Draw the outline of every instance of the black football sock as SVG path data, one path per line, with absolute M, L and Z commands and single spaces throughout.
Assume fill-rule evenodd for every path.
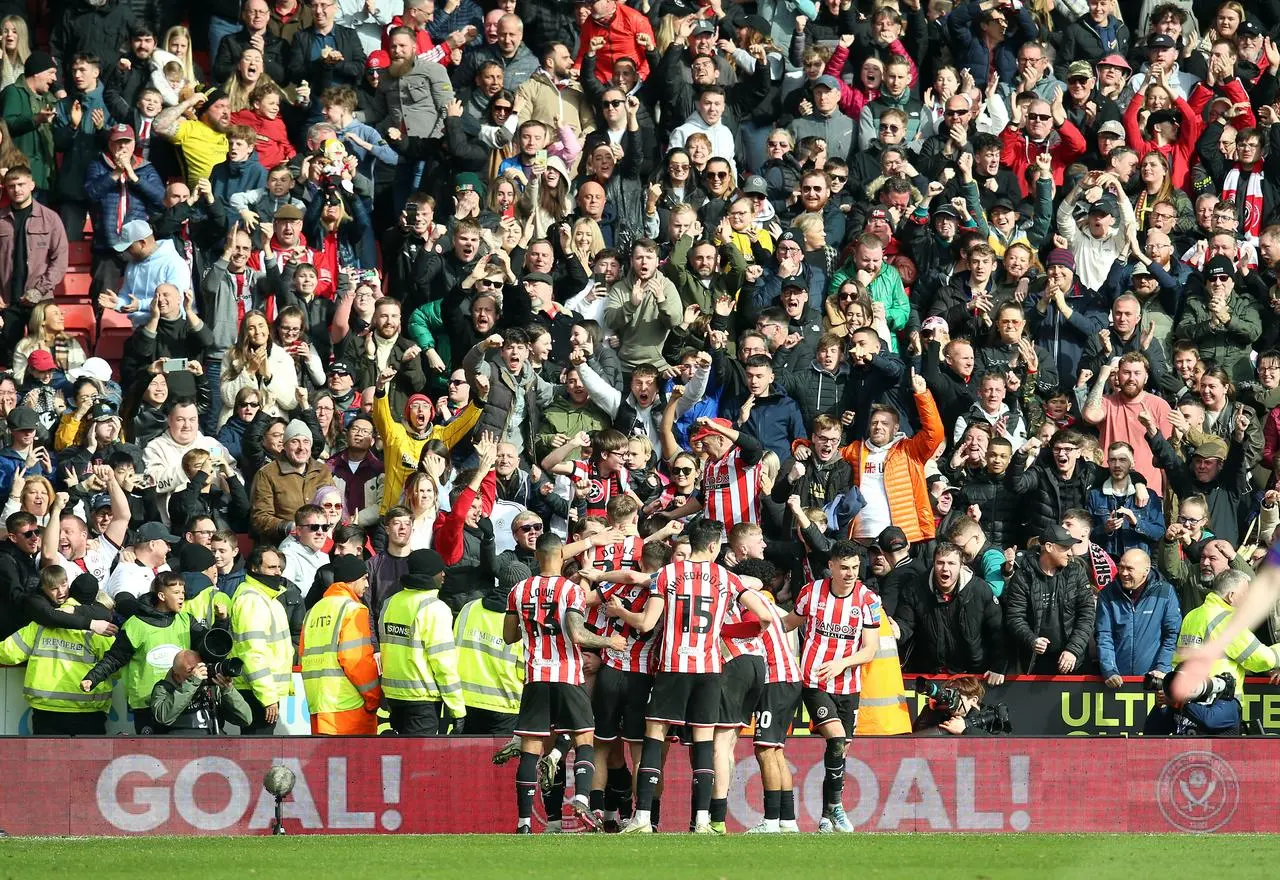
M 654 800 L 654 794 L 662 774 L 662 740 L 646 737 L 643 743 L 641 758 L 637 770 L 636 810 L 650 810 Z
M 712 798 L 710 802 L 710 817 L 712 822 L 725 822 L 727 817 L 728 802 L 728 798 Z
M 780 792 L 781 798 L 780 818 L 784 821 L 795 821 L 796 818 L 795 809 L 794 789 L 787 789 Z
M 589 794 L 595 794 L 591 789 L 595 771 L 594 764 L 595 751 L 592 743 L 575 747 L 574 780 L 575 798 L 586 799 Z M 603 799 L 603 792 L 600 792 L 601 802 Z
M 709 811 L 712 798 L 714 782 L 714 746 L 712 741 L 695 742 L 691 746 L 691 757 L 694 777 L 693 786 L 695 813 Z
M 782 799 L 782 791 L 778 790 L 764 790 L 764 817 L 768 820 L 776 820 L 780 818 Z
M 534 800 L 534 795 L 538 787 L 537 778 L 537 770 L 538 756 L 527 752 L 521 752 L 516 774 L 516 781 L 518 812 L 518 816 L 522 823 L 532 817 Z

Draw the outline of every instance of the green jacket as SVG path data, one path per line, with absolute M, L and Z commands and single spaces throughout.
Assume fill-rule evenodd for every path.
M 868 292 L 873 303 L 878 302 L 884 305 L 887 325 L 894 334 L 890 340 L 890 350 L 895 353 L 899 352 L 896 333 L 905 327 L 910 315 L 910 306 L 901 277 L 896 268 L 885 261 L 880 270 L 868 286 Z M 843 264 L 832 276 L 828 286 L 828 293 L 833 294 L 837 292 L 844 281 L 856 275 L 856 268 L 851 258 Z
M 409 319 L 408 334 L 423 350 L 435 349 L 444 363 L 448 365 L 453 364 L 451 339 L 444 325 L 441 315 L 442 300 L 436 300 L 424 304 L 415 309 Z
M 685 235 L 674 244 L 670 257 L 660 270 L 675 285 L 684 306 L 698 305 L 704 315 L 712 316 L 716 299 L 721 295 L 736 299 L 745 279 L 746 261 L 740 250 L 731 243 L 726 243 L 719 248 L 722 259 L 722 269 L 712 280 L 710 288 L 705 287 L 688 267 L 688 256 L 695 242 L 692 236 Z
M 663 356 L 663 347 L 671 328 L 682 325 L 684 308 L 680 295 L 667 277 L 659 272 L 652 278 L 661 288 L 662 302 L 650 292 L 644 292 L 637 306 L 630 301 L 636 278 L 631 272 L 611 286 L 605 306 L 605 323 L 621 340 L 618 356 L 626 369 L 631 370 L 640 365 L 654 366 L 661 371 L 669 366 Z
M 540 461 L 555 447 L 554 439 L 557 434 L 572 437 L 581 431 L 592 432 L 611 427 L 612 421 L 602 409 L 590 401 L 584 406 L 579 407 L 567 399 L 558 398 L 544 411 L 541 426 L 544 430 L 535 436 L 535 461 Z
M 1180 608 L 1184 616 L 1203 604 L 1209 592 L 1209 585 L 1200 581 L 1198 566 L 1188 561 L 1177 541 L 1172 542 L 1162 539 L 1160 543 L 1158 559 L 1156 566 L 1165 576 L 1167 581 L 1173 586 L 1179 600 Z M 1251 576 L 1255 573 L 1248 564 L 1233 556 L 1230 561 L 1230 567 Z
M 24 78 L 20 78 L 0 93 L 0 112 L 9 129 L 14 145 L 24 153 L 28 160 L 36 187 L 42 190 L 51 189 L 56 177 L 56 162 L 54 148 L 52 123 L 37 127 L 35 123 L 35 113 L 44 108 L 55 109 L 58 102 L 51 92 L 39 97 L 27 88 Z
M 155 684 L 151 693 L 150 708 L 157 723 L 166 727 L 181 729 L 208 729 L 202 726 L 197 726 L 198 722 L 193 714 L 183 719 L 183 714 L 187 711 L 198 692 L 201 683 L 193 675 L 180 685 L 175 684 L 169 675 Z M 236 689 L 228 686 L 218 688 L 219 693 L 218 716 L 223 723 L 232 722 L 241 728 L 252 724 L 252 713 L 246 701 Z
M 1238 286 L 1229 297 L 1226 305 L 1231 317 L 1226 325 L 1216 325 L 1209 311 L 1207 293 L 1190 296 L 1185 300 L 1183 314 L 1175 330 L 1175 338 L 1187 340 L 1197 344 L 1202 358 L 1213 361 L 1227 371 L 1234 383 L 1250 381 L 1255 377 L 1249 354 L 1252 343 L 1262 335 L 1262 323 L 1259 311 L 1252 298 L 1242 294 Z

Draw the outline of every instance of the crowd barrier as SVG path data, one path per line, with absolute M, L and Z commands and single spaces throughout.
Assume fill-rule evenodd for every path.
M 0 739 L 6 797 L 0 798 L 0 826 L 17 835 L 269 835 L 275 802 L 260 786 L 265 770 L 279 762 L 297 773 L 297 785 L 283 807 L 287 833 L 509 833 L 515 828 L 514 764 L 496 768 L 489 760 L 498 741 L 485 738 L 410 739 L 387 736 L 343 740 L 313 737 L 150 739 L 119 737 L 51 740 L 25 737 Z M 1274 832 L 1280 829 L 1280 740 L 1267 738 L 1226 740 L 1085 738 L 891 738 L 861 738 L 850 744 L 845 794 L 849 817 L 859 832 Z M 813 831 L 821 809 L 824 745 L 815 737 L 792 739 L 786 754 L 793 765 L 801 830 Z M 752 827 L 761 817 L 761 792 L 749 743 L 740 746 L 727 821 L 731 831 Z M 687 750 L 673 747 L 668 760 L 662 829 L 683 830 L 688 823 L 689 779 Z
M 1106 688 L 1100 678 L 1083 676 L 1021 676 L 1009 679 L 1003 686 L 989 689 L 987 703 L 1007 703 L 1015 734 L 1033 736 L 1090 735 L 1141 735 L 1147 714 L 1154 705 L 1154 694 L 1142 691 L 1141 678 L 1128 679 L 1121 689 Z M 29 711 L 22 697 L 23 667 L 0 667 L 0 735 L 29 735 Z M 1245 721 L 1259 720 L 1265 732 L 1280 735 L 1280 686 L 1270 684 L 1266 678 L 1247 679 L 1244 707 Z M 309 717 L 299 673 L 294 674 L 295 695 L 283 701 L 277 734 L 307 735 L 310 731 Z M 109 734 L 133 734 L 133 727 L 124 698 L 123 686 L 118 684 L 113 695 L 113 705 L 108 722 Z M 914 715 L 922 700 L 908 690 L 908 705 Z M 794 735 L 808 734 L 803 716 L 793 730 Z M 915 676 L 905 676 L 909 689 Z

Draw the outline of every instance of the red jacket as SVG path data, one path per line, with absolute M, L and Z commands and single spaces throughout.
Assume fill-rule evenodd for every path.
M 642 13 L 619 2 L 614 19 L 606 26 L 589 17 L 581 28 L 580 46 L 577 62 L 579 69 L 593 37 L 599 36 L 605 39 L 605 44 L 596 55 L 596 75 L 603 83 L 611 81 L 615 60 L 624 57 L 631 58 L 636 62 L 640 79 L 648 79 L 650 71 L 645 51 L 636 44 L 636 35 L 644 33 L 657 45 L 650 22 Z
M 1196 151 L 1196 144 L 1202 129 L 1201 119 L 1184 98 L 1175 98 L 1175 104 L 1183 119 L 1176 143 L 1161 145 L 1155 140 L 1146 140 L 1138 118 L 1146 96 L 1140 92 L 1134 95 L 1125 111 L 1123 120 L 1129 146 L 1137 151 L 1140 162 L 1150 151 L 1157 150 L 1169 161 L 1171 183 L 1175 188 L 1190 191 L 1189 178 Z
M 269 170 L 292 159 L 296 154 L 296 150 L 290 142 L 284 121 L 278 116 L 274 119 L 267 119 L 248 109 L 232 113 L 231 122 L 236 125 L 244 125 L 253 129 L 258 136 L 255 146 L 259 159 L 264 168 Z
M 475 499 L 475 490 L 465 487 L 449 512 L 442 512 L 438 514 L 433 534 L 435 549 L 442 557 L 446 565 L 456 565 L 463 558 L 464 542 L 463 534 L 466 518 Z M 490 470 L 481 483 L 480 490 L 483 515 L 487 517 L 491 514 L 496 498 L 496 471 Z
M 1024 197 L 1029 197 L 1033 189 L 1027 180 L 1026 170 L 1035 163 L 1038 156 L 1047 150 L 1053 157 L 1052 167 L 1055 185 L 1062 186 L 1065 169 L 1083 154 L 1087 147 L 1086 139 L 1070 121 L 1066 120 L 1051 134 L 1044 144 L 1034 143 L 1022 130 L 1008 127 L 1001 133 L 1001 164 L 1008 169 L 1017 177 Z

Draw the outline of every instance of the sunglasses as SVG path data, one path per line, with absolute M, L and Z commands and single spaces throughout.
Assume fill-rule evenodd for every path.
M 339 503 L 327 503 L 321 505 L 322 509 L 327 510 L 341 510 L 343 506 Z
M 602 106 L 608 108 L 616 108 L 625 104 L 625 100 L 619 99 L 602 101 Z
M 705 176 L 712 179 L 723 179 L 728 177 L 730 173 L 723 171 L 706 171 Z
M 462 386 L 467 384 L 466 380 L 461 380 L 451 379 L 448 383 L 449 386 Z
M 673 162 L 668 165 L 670 170 L 689 170 L 691 166 L 689 163 L 677 163 Z
M 325 532 L 331 529 L 331 525 L 326 523 L 310 523 L 299 526 L 300 528 L 313 533 Z
M 901 130 L 901 126 L 888 124 L 879 124 L 879 130 L 888 132 L 895 133 Z
M 767 142 L 767 146 L 772 147 L 781 147 L 790 148 L 791 144 L 785 141 L 780 141 L 772 140 Z
M 37 527 L 20 532 L 17 534 L 26 539 L 31 539 L 40 535 L 43 529 Z
M 509 105 L 496 105 L 491 109 L 495 113 L 509 113 L 513 111 L 513 107 Z
M 953 117 L 962 116 L 969 112 L 965 109 L 945 109 L 945 116 L 949 117 Z
M 476 286 L 482 286 L 492 288 L 498 288 L 502 286 L 502 281 L 487 278 L 483 278 L 476 281 Z
M 1068 84 L 1080 85 L 1084 85 L 1088 83 L 1091 77 L 1077 76 L 1068 78 Z
M 848 176 L 844 175 L 830 174 L 830 179 L 834 182 L 843 182 L 848 180 Z
M 1027 116 L 1028 120 L 1039 122 L 1048 121 L 1052 119 L 1052 115 L 1048 114 L 1028 113 Z
M 526 524 L 519 526 L 517 530 L 523 534 L 542 534 L 544 530 L 543 524 L 538 523 L 526 523 Z
M 241 404 L 241 408 L 251 408 L 255 409 L 260 407 L 260 403 L 257 401 L 246 401 Z
M 675 476 L 686 476 L 694 474 L 694 469 L 690 467 L 677 467 L 672 469 L 672 474 Z

